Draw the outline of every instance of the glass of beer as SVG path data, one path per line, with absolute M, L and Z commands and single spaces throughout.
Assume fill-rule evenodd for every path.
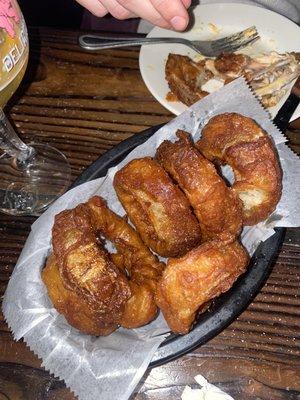
M 46 144 L 38 143 L 31 143 L 25 144 L 18 136 L 3 112 L 3 108 L 18 87 L 24 75 L 27 66 L 29 50 L 27 30 L 24 19 L 16 0 L 0 0 L 0 61 L 1 65 L 0 72 L 0 211 L 15 215 L 38 215 L 66 190 L 69 185 L 71 173 L 69 164 L 65 156 L 58 150 Z

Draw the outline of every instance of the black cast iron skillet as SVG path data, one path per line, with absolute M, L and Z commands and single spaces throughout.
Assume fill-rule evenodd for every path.
M 197 323 L 189 334 L 182 336 L 174 334 L 170 334 L 164 341 L 158 349 L 155 354 L 150 365 L 152 367 L 160 365 L 184 354 L 203 344 L 214 337 L 232 322 L 247 306 L 252 300 L 264 283 L 270 272 L 273 263 L 283 239 L 285 228 L 278 228 L 273 236 L 259 246 L 252 258 L 246 273 L 240 277 L 231 289 L 214 301 L 210 309 L 199 317 Z M 106 175 L 109 168 L 116 165 L 125 158 L 127 154 L 137 146 L 143 143 L 155 133 L 162 126 L 160 125 L 148 129 L 125 140 L 101 156 L 78 177 L 71 187 L 72 188 L 86 182 Z M 278 113 L 274 121 L 282 131 L 286 130 L 290 118 L 300 100 L 292 95 Z

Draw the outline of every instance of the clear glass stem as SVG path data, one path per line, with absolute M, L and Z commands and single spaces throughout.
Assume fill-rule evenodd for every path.
M 31 159 L 35 152 L 33 148 L 27 145 L 19 138 L 14 129 L 5 115 L 2 109 L 0 107 L 0 147 L 4 152 L 13 157 L 17 159 L 20 163 L 24 164 L 27 160 Z

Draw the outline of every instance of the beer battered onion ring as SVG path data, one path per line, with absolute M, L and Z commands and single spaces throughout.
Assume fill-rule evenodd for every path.
M 115 174 L 114 181 L 114 187 L 120 201 L 127 213 L 130 219 L 140 234 L 145 244 L 150 247 L 153 251 L 164 257 L 175 257 L 184 254 L 200 242 L 200 227 L 185 196 L 178 187 L 174 185 L 171 179 L 161 166 L 156 161 L 149 157 L 134 159 Z
M 216 161 L 222 164 L 228 164 L 233 170 L 235 177 L 235 181 L 231 188 L 237 193 L 243 204 L 243 221 L 245 225 L 253 225 L 267 218 L 274 210 L 281 196 L 282 186 L 282 175 L 277 154 L 272 142 L 268 136 L 257 124 L 254 120 L 239 114 L 233 113 L 226 113 L 215 116 L 211 119 L 204 128 L 202 132 L 202 138 L 196 143 L 196 147 L 200 150 L 205 157 L 212 161 Z
M 103 199 L 97 196 L 93 196 L 87 203 L 90 212 L 94 230 L 115 245 L 117 252 L 111 255 L 112 260 L 116 266 L 128 276 L 131 296 L 125 305 L 125 308 L 120 321 L 120 325 L 126 328 L 135 328 L 146 324 L 153 320 L 157 313 L 157 308 L 154 295 L 156 290 L 157 283 L 165 266 L 163 263 L 159 262 L 157 258 L 145 245 L 136 231 L 122 218 L 110 210 Z
M 64 211 L 56 216 L 52 232 L 53 255 L 49 259 L 42 275 L 50 297 L 57 310 L 63 314 L 71 325 L 84 332 L 96 335 L 105 335 L 110 333 L 120 325 L 127 328 L 134 328 L 147 324 L 158 314 L 154 296 L 156 289 L 156 284 L 164 267 L 144 244 L 135 230 L 122 218 L 118 216 L 106 207 L 104 200 L 99 197 L 94 197 L 87 202 L 80 205 L 71 210 Z M 98 234 L 110 241 L 116 246 L 117 252 L 111 255 L 106 251 Z M 83 319 L 77 318 L 76 312 L 82 312 Z
M 203 310 L 203 306 L 212 299 L 229 290 L 238 277 L 244 272 L 249 261 L 249 256 L 243 247 L 236 241 L 226 244 L 220 241 L 212 241 L 203 244 L 192 250 L 183 257 L 175 259 L 169 259 L 157 289 L 156 301 L 162 312 L 169 326 L 174 333 L 185 334 L 189 332 L 196 318 L 198 312 Z
M 157 150 L 156 159 L 179 185 L 184 192 L 193 208 L 201 227 L 202 242 L 218 239 L 225 241 L 233 241 L 240 232 L 242 225 L 242 206 L 240 201 L 236 195 L 231 189 L 227 187 L 224 181 L 218 174 L 213 164 L 204 157 L 201 154 L 193 145 L 187 132 L 182 131 L 178 131 L 176 136 L 180 139 L 174 143 L 167 140 L 162 143 Z
M 113 332 L 119 325 L 115 322 L 107 320 L 106 321 L 101 308 L 98 303 L 89 301 L 83 296 L 78 294 L 76 291 L 66 288 L 59 271 L 55 257 L 52 253 L 47 260 L 46 265 L 41 274 L 42 275 L 42 279 L 47 289 L 49 297 L 52 303 L 58 312 L 64 315 L 69 324 L 84 333 L 97 336 L 106 336 Z
M 96 235 L 93 229 L 90 214 L 85 204 L 80 204 L 73 209 L 64 211 L 55 216 L 54 224 L 52 230 L 52 242 L 54 258 L 53 264 L 49 261 L 43 275 L 46 279 L 44 282 L 47 287 L 49 295 L 55 307 L 64 315 L 71 325 L 84 332 L 102 335 L 110 332 L 117 328 L 124 310 L 125 305 L 131 294 L 129 284 L 124 274 L 112 263 L 107 252 L 104 247 L 99 245 Z M 88 321 L 81 320 L 75 316 L 76 310 L 89 310 L 87 317 Z M 57 283 L 56 288 L 51 286 L 51 282 L 46 278 L 53 274 Z M 59 292 L 62 286 L 66 289 Z

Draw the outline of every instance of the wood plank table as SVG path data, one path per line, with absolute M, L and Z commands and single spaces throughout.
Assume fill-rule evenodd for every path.
M 73 179 L 102 154 L 121 141 L 151 126 L 169 121 L 172 116 L 149 93 L 140 76 L 138 64 L 138 49 L 108 50 L 93 54 L 82 51 L 77 44 L 77 32 L 42 29 L 30 31 L 31 53 L 28 74 L 17 95 L 8 106 L 8 111 L 22 139 L 27 142 L 34 140 L 51 144 L 63 151 L 71 162 Z M 300 398 L 299 308 L 300 252 L 299 230 L 288 229 L 272 271 L 265 285 L 252 303 L 242 315 L 225 330 L 207 344 L 176 360 L 147 372 L 132 399 L 139 400 L 156 400 L 179 399 L 185 384 L 193 384 L 193 377 L 200 373 L 232 395 L 237 400 L 295 400 Z M 15 342 L 2 316 L 0 320 L 0 400 L 70 400 L 75 398 L 63 382 L 53 377 L 41 367 L 41 362 L 26 346 L 22 341 Z M 33 218 L 0 215 L 0 282 L 2 295 L 29 232 Z M 290 145 L 295 151 L 299 151 L 300 119 L 292 124 L 289 133 Z

